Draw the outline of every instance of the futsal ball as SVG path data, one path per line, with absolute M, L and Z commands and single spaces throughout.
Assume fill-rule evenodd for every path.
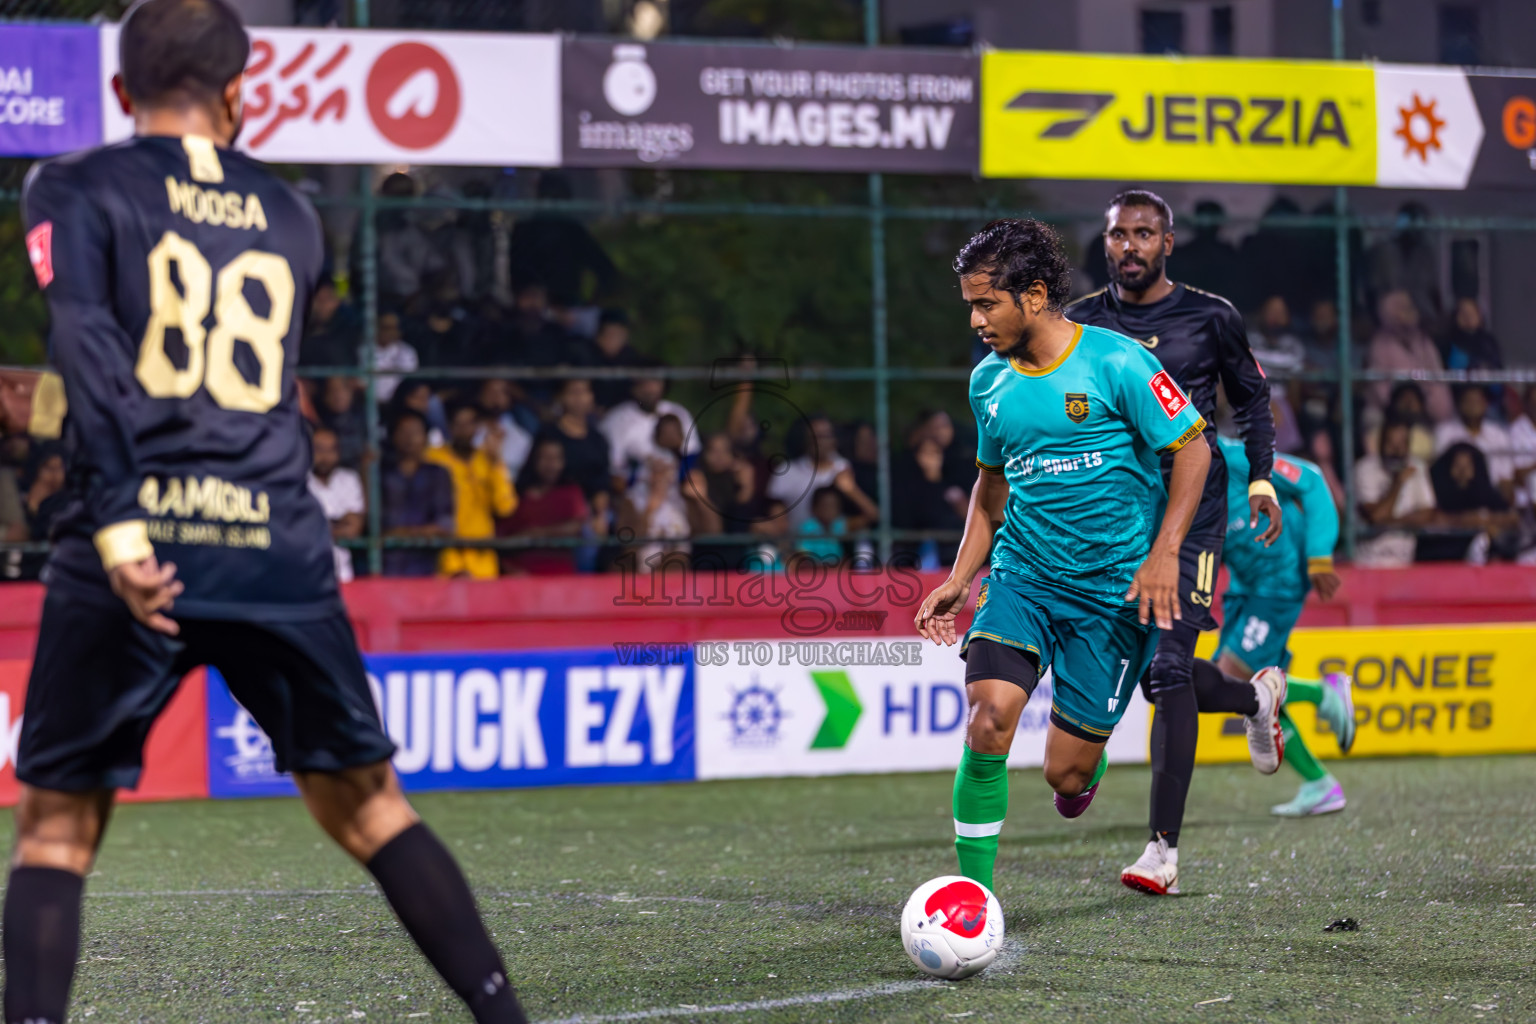
M 944 979 L 960 979 L 976 974 L 992 963 L 1000 951 L 1004 935 L 1004 920 L 999 901 L 984 885 L 962 876 L 941 876 L 925 883 L 913 893 L 902 912 L 901 933 L 904 948 L 915 965 L 925 974 Z

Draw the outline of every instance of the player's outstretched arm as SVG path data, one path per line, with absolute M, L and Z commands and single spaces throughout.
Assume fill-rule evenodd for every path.
M 1260 517 L 1267 518 L 1267 527 L 1256 539 L 1268 548 L 1282 535 L 1282 517 L 1271 479 L 1274 454 L 1275 431 L 1268 383 L 1252 352 L 1241 316 L 1232 308 L 1218 320 L 1219 371 L 1223 387 L 1241 432 L 1249 463 L 1250 528 L 1257 529 Z
M 915 625 L 919 635 L 949 647 L 957 642 L 955 622 L 958 613 L 965 605 L 975 576 L 987 563 L 996 529 L 1003 519 L 1010 490 L 1003 473 L 982 469 L 973 488 L 963 538 L 949 578 L 925 598 L 915 618 Z
M 1169 498 L 1161 528 L 1148 556 L 1136 573 L 1126 596 L 1127 600 L 1138 599 L 1140 621 L 1144 624 L 1149 621 L 1149 612 L 1160 629 L 1171 629 L 1173 621 L 1181 618 L 1178 590 L 1180 564 L 1179 552 L 1199 504 L 1211 460 L 1210 448 L 1202 436 L 1198 435 L 1174 454 L 1169 486 Z

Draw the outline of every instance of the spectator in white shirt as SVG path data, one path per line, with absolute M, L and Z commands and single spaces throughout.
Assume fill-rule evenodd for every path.
M 336 540 L 356 539 L 362 534 L 366 504 L 361 480 L 357 471 L 339 466 L 339 447 L 336 434 L 327 428 L 318 428 L 312 438 L 312 469 L 308 479 L 308 489 L 317 499 L 330 523 L 332 536 Z M 354 577 L 350 551 L 336 545 L 333 549 L 337 580 L 341 583 L 350 582 Z
M 1362 540 L 1356 547 L 1356 562 L 1362 566 L 1379 567 L 1403 567 L 1413 563 L 1416 544 L 1415 529 L 1432 524 L 1436 515 L 1435 499 L 1427 467 L 1422 461 L 1409 454 L 1409 425 L 1399 421 L 1389 421 L 1382 426 L 1376 452 L 1357 461 L 1355 479 L 1361 516 L 1368 525 L 1386 530 L 1376 536 Z
M 1435 425 L 1436 455 L 1442 454 L 1456 443 L 1468 443 L 1479 449 L 1484 455 L 1492 482 L 1507 502 L 1513 503 L 1515 484 L 1515 467 L 1513 446 L 1509 432 L 1501 425 L 1487 418 L 1490 406 L 1489 396 L 1485 388 L 1479 385 L 1464 385 L 1456 395 L 1457 417 Z
M 835 487 L 858 511 L 864 522 L 859 527 L 879 521 L 879 512 L 875 504 L 857 485 L 850 463 L 838 453 L 834 425 L 825 417 L 815 417 L 802 427 L 803 453 L 790 461 L 770 479 L 766 490 L 769 497 L 783 502 L 786 506 L 790 533 L 797 534 L 811 515 L 812 495 L 827 486 Z
M 686 457 L 698 454 L 702 445 L 690 413 L 680 405 L 664 398 L 665 380 L 655 377 L 636 377 L 631 388 L 631 399 L 614 407 L 599 421 L 598 428 L 609 441 L 611 473 L 615 479 L 615 489 L 622 492 L 635 473 L 654 453 L 654 439 L 658 421 L 664 414 L 678 417 L 684 437 L 682 455 Z
M 403 339 L 399 315 L 393 312 L 380 314 L 377 319 L 374 359 L 374 370 L 382 372 L 389 371 L 388 375 L 376 376 L 375 383 L 377 400 L 382 403 L 390 400 L 403 377 L 419 369 L 419 359 L 417 350 Z

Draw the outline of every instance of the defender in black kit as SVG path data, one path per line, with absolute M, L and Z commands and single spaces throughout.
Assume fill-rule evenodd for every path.
M 1173 216 L 1168 204 L 1153 192 L 1131 189 L 1115 196 L 1107 207 L 1104 243 L 1112 284 L 1067 306 L 1068 319 L 1111 329 L 1136 339 L 1152 353 L 1189 396 L 1206 423 L 1213 456 L 1201 503 L 1180 552 L 1181 620 L 1160 636 L 1158 649 L 1142 688 L 1155 708 L 1151 749 L 1153 776 L 1150 817 L 1152 835 L 1145 855 L 1121 875 L 1126 885 L 1157 894 L 1177 891 L 1177 842 L 1193 767 L 1198 728 L 1198 711 L 1192 679 L 1195 644 L 1201 631 L 1216 628 L 1210 608 L 1227 524 L 1227 468 L 1214 441 L 1216 389 L 1220 381 L 1241 429 L 1249 461 L 1250 516 L 1269 518 L 1261 541 L 1271 544 L 1281 529 L 1281 516 L 1270 477 L 1274 454 L 1274 429 L 1267 382 L 1248 345 L 1243 318 L 1227 299 L 1168 279 L 1165 264 L 1174 247 Z M 1229 697 L 1261 714 L 1264 700 L 1246 683 L 1233 683 L 1245 692 Z
M 212 664 L 271 739 L 279 769 L 290 771 L 316 821 L 373 874 L 403 925 L 479 1022 L 526 1021 L 457 863 L 404 800 L 334 575 L 329 523 L 305 485 L 311 456 L 293 372 L 304 318 L 324 258 L 319 223 L 308 203 L 259 164 L 230 148 L 239 130 L 249 39 L 228 0 L 143 0 L 128 13 L 120 34 L 119 98 L 136 123 L 134 140 L 38 164 L 22 195 L 28 251 L 52 316 L 48 355 L 63 385 L 52 401 L 70 454 L 70 506 L 59 524 L 17 758 L 21 791 L 13 865 L 4 900 L 5 1022 L 63 1022 L 80 943 L 80 905 L 117 789 L 138 783 L 146 735 L 188 669 Z M 57 380 L 34 391 L 30 421 L 40 422 L 39 400 L 57 390 Z

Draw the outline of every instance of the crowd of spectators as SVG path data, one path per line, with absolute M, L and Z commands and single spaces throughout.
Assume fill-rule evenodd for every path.
M 973 428 L 941 409 L 919 410 L 894 437 L 888 510 L 879 506 L 879 440 L 871 423 L 816 413 L 773 427 L 755 411 L 752 385 L 734 390 L 724 427 L 704 429 L 670 391 L 660 363 L 634 342 L 630 319 L 616 304 L 618 270 L 580 221 L 556 213 L 503 222 L 495 214 L 388 208 L 379 214 L 378 309 L 373 357 L 379 449 L 370 449 L 369 398 L 359 375 L 363 320 L 344 289 L 327 277 L 316 292 L 299 353 L 314 426 L 311 489 L 331 523 L 339 579 L 364 572 L 369 493 L 378 494 L 385 575 L 487 577 L 655 568 L 662 557 L 682 556 L 698 567 L 781 569 L 797 555 L 830 564 L 874 554 L 869 532 L 883 524 L 902 532 L 897 554 L 929 569 L 952 563 L 975 476 Z M 1248 317 L 1250 345 L 1270 380 L 1278 449 L 1318 461 L 1343 511 L 1345 462 L 1352 463 L 1357 499 L 1357 562 L 1397 567 L 1419 560 L 1536 560 L 1536 387 L 1371 379 L 1356 386 L 1356 435 L 1343 437 L 1337 370 L 1341 324 L 1350 322 L 1359 370 L 1394 372 L 1500 369 L 1504 356 L 1475 295 L 1442 296 L 1437 255 L 1409 207 L 1392 234 L 1361 252 L 1352 308 L 1342 317 L 1331 285 L 1332 233 L 1274 229 L 1299 211 L 1277 200 L 1258 230 L 1236 246 L 1221 239 L 1219 206 L 1201 204 L 1202 225 L 1182 234 L 1169 270 L 1175 279 L 1231 296 Z M 58 445 L 0 438 L 0 541 L 45 541 L 63 500 L 63 458 Z M 0 551 L 0 578 L 35 578 L 44 556 L 38 551 Z M 385 197 L 416 196 L 417 182 L 397 172 L 380 186 Z M 538 186 L 541 197 L 569 198 L 565 178 L 549 172 Z
M 1171 277 L 1228 296 L 1246 317 L 1250 346 L 1269 379 L 1278 451 L 1307 457 L 1320 464 L 1343 513 L 1345 459 L 1353 461 L 1358 511 L 1356 560 L 1363 565 L 1390 566 L 1445 559 L 1536 561 L 1536 513 L 1528 480 L 1536 465 L 1536 435 L 1529 412 L 1536 393 L 1519 387 L 1400 378 L 1452 371 L 1501 370 L 1506 364 L 1501 344 L 1489 328 L 1474 274 L 1451 274 L 1451 289 L 1444 289 L 1440 247 L 1423 225 L 1429 214 L 1419 203 L 1404 204 L 1391 231 L 1367 247 L 1352 234 L 1351 324 L 1356 370 L 1384 376 L 1357 385 L 1355 435 L 1345 438 L 1338 378 L 1340 325 L 1333 229 L 1287 224 L 1301 212 L 1283 197 L 1270 206 L 1254 232 L 1236 246 L 1222 240 L 1223 210 L 1212 201 L 1197 205 L 1201 225 L 1182 232 L 1170 264 Z

